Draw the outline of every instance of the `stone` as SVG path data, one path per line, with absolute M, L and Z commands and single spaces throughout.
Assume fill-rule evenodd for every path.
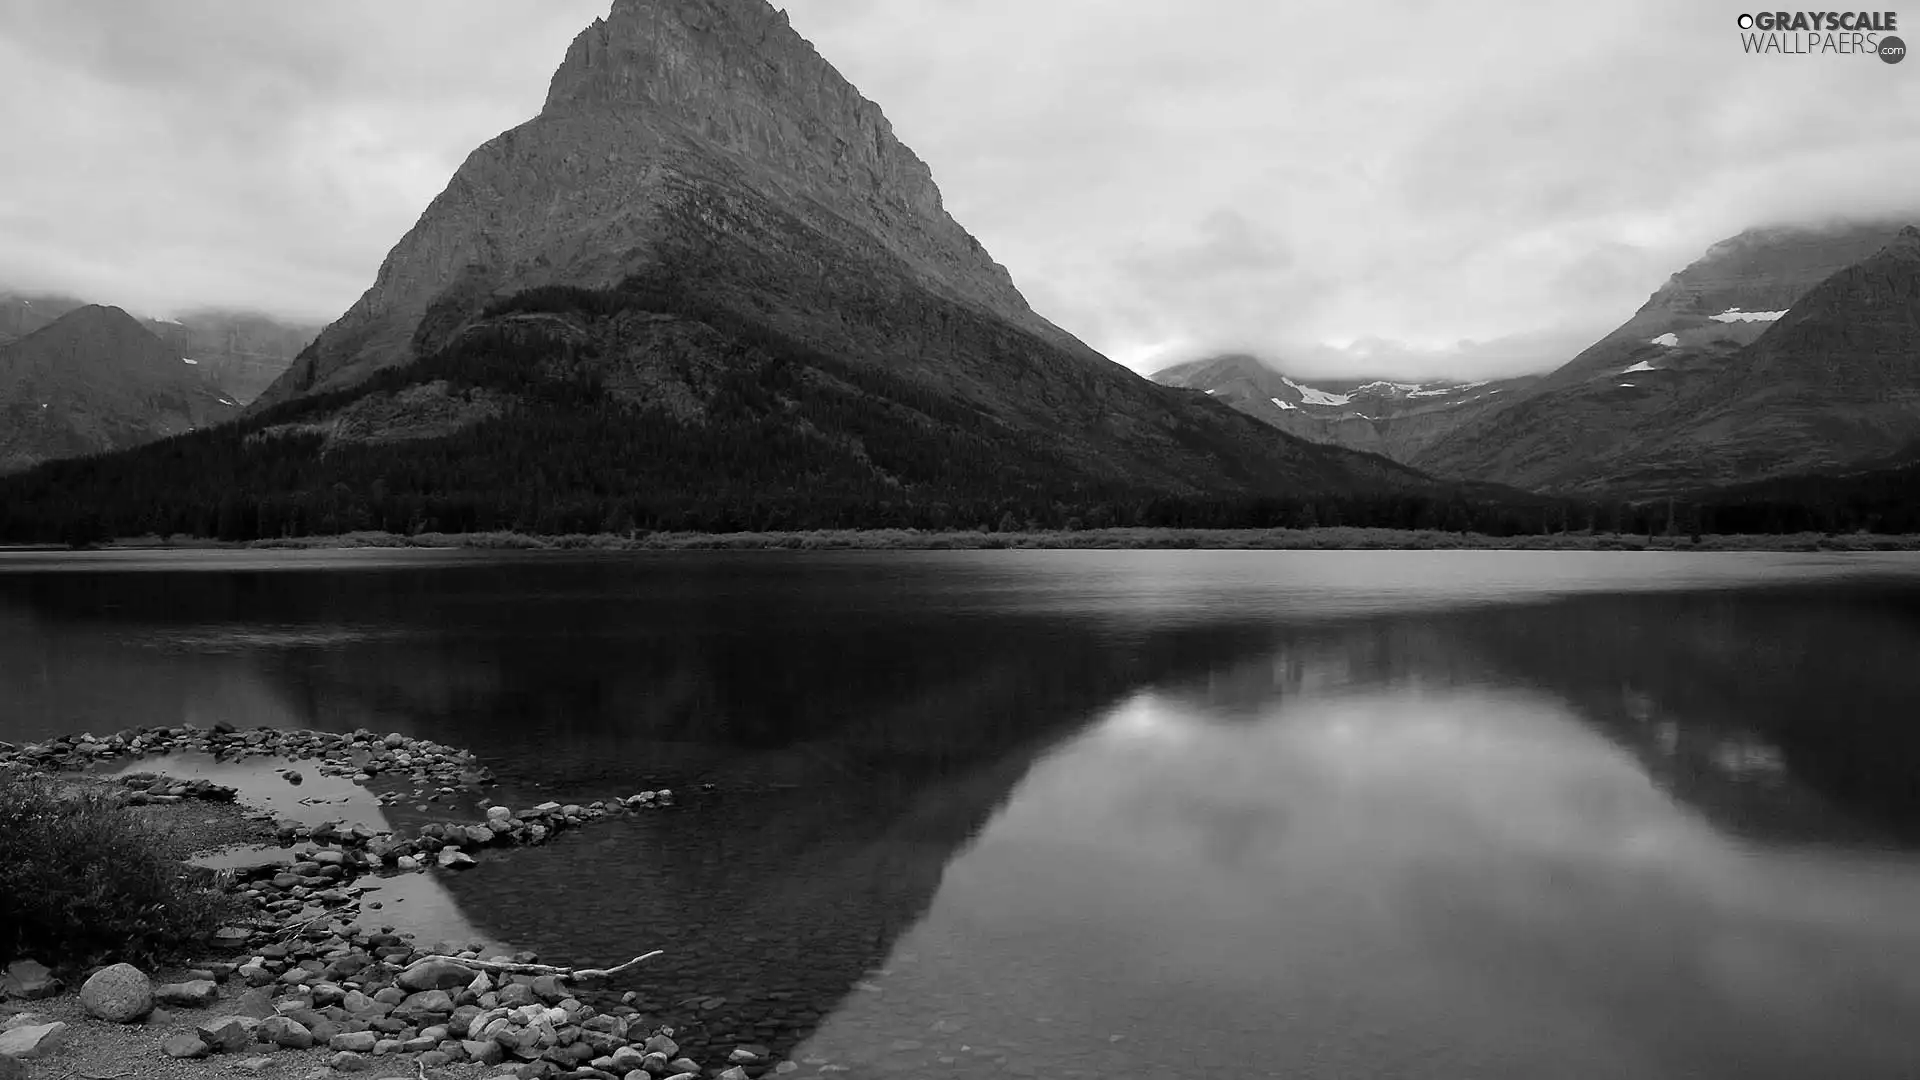
M 115 1023 L 132 1023 L 145 1016 L 153 1008 L 154 1000 L 151 983 L 146 974 L 130 964 L 120 963 L 98 970 L 83 983 L 79 996 L 82 1006 L 93 1017 Z
M 411 995 L 395 1008 L 393 1015 L 403 1019 L 417 1021 L 430 1017 L 449 1017 L 455 1007 L 450 995 L 445 990 L 427 990 Z
M 400 973 L 394 983 L 408 993 L 415 993 L 432 990 L 449 991 L 464 988 L 474 981 L 477 973 L 472 969 L 452 961 L 440 960 L 426 960 L 415 964 Z
M 233 1014 L 260 1019 L 264 1019 L 276 1013 L 272 991 L 269 987 L 260 987 L 248 991 L 235 1000 L 232 1010 Z
M 212 1051 L 208 1044 L 195 1034 L 182 1032 L 166 1038 L 161 1045 L 162 1052 L 171 1058 L 184 1059 L 196 1059 L 208 1056 Z
M 455 848 L 443 848 L 437 858 L 438 863 L 442 868 L 455 869 L 468 869 L 477 865 L 476 860 Z
M 693 1073 L 697 1074 L 702 1071 L 700 1066 L 690 1059 L 682 1057 L 669 1063 L 669 1069 L 672 1074 Z
M 653 1076 L 663 1076 L 671 1072 L 668 1056 L 657 1051 L 643 1055 L 639 1067 Z
M 371 1063 L 359 1052 L 347 1051 L 342 1051 L 332 1054 L 328 1061 L 328 1066 L 337 1072 L 347 1073 L 365 1071 L 371 1067 Z
M 61 982 L 42 964 L 30 958 L 8 964 L 4 978 L 0 978 L 0 999 L 12 998 L 24 1000 L 37 1000 L 57 995 L 62 988 Z
M 335 1051 L 344 1051 L 363 1054 L 372 1052 L 378 1041 L 377 1035 L 370 1031 L 339 1033 L 328 1042 L 328 1048 Z
M 218 998 L 218 987 L 212 980 L 196 979 L 186 982 L 160 985 L 153 988 L 153 997 L 159 1004 L 182 1007 L 201 1008 L 211 1004 Z
M 268 1056 L 258 1056 L 240 1060 L 233 1063 L 233 1067 L 256 1075 L 272 1065 L 273 1059 Z
M 672 1058 L 679 1053 L 679 1045 L 670 1037 L 664 1034 L 657 1034 L 647 1039 L 643 1047 L 648 1053 L 657 1052 Z
M 543 1058 L 569 1068 L 576 1067 L 591 1059 L 593 1055 L 591 1049 L 583 1044 L 575 1043 L 557 1043 L 542 1054 Z
M 771 1053 L 767 1048 L 752 1044 L 743 1044 L 735 1048 L 730 1054 L 728 1059 L 731 1064 L 759 1064 L 765 1062 Z
M 300 1050 L 311 1048 L 316 1043 L 313 1034 L 304 1024 L 284 1016 L 275 1016 L 262 1021 L 256 1033 L 257 1038 L 285 1049 Z
M 23 1059 L 34 1059 L 57 1050 L 66 1040 L 69 1028 L 65 1022 L 54 1021 L 49 1023 L 18 1027 L 0 1033 L 0 1055 Z
M 228 1015 L 207 1022 L 198 1026 L 195 1032 L 210 1048 L 217 1052 L 229 1052 L 245 1048 L 252 1043 L 254 1034 L 261 1021 L 252 1016 Z
M 634 1070 L 643 1068 L 643 1062 L 646 1056 L 641 1051 L 629 1046 L 624 1046 L 612 1052 L 610 1058 L 609 1071 L 624 1075 Z
M 750 1080 L 748 1072 L 742 1066 L 734 1066 L 718 1074 L 715 1080 Z

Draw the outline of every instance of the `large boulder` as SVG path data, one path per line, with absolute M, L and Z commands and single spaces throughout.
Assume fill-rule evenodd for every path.
M 82 986 L 79 996 L 82 1006 L 94 1017 L 116 1023 L 132 1023 L 147 1015 L 155 1004 L 152 983 L 146 974 L 130 964 L 120 963 L 101 969 L 88 978 Z

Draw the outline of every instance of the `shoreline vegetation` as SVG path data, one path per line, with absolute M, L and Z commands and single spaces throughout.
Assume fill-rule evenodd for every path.
M 1920 534 L 1794 532 L 1778 534 L 1647 534 L 1586 532 L 1499 536 L 1480 533 L 1334 526 L 1302 529 L 1220 529 L 1151 527 L 993 532 L 970 530 L 860 529 L 763 532 L 645 532 L 545 535 L 506 531 L 461 533 L 361 531 L 342 534 L 242 541 L 195 538 L 131 537 L 89 546 L 84 550 L 250 550 L 447 549 L 469 550 L 587 552 L 804 550 L 817 551 L 1056 549 L 1081 550 L 1474 550 L 1756 552 L 1880 552 L 1920 550 Z M 57 552 L 71 548 L 53 544 L 0 546 L 0 552 Z
M 0 1076 L 228 1077 L 236 1069 L 270 1080 L 362 1073 L 451 1079 L 616 1077 L 749 1080 L 790 1068 L 768 1049 L 729 1035 L 731 1017 L 705 1015 L 683 1027 L 664 1026 L 630 976 L 658 951 L 608 966 L 549 966 L 533 953 L 494 956 L 484 944 L 419 944 L 381 921 L 356 878 L 411 873 L 486 874 L 486 863 L 576 828 L 676 807 L 669 789 L 616 796 L 582 805 L 551 802 L 520 810 L 489 804 L 493 777 L 469 752 L 395 733 L 239 730 L 223 724 L 62 736 L 22 746 L 0 743 L 0 803 L 92 851 L 87 874 L 71 874 L 76 854 L 24 835 L 1 837 L 14 883 L 30 878 L 42 894 L 16 912 L 21 895 L 0 896 L 0 913 L 15 930 L 0 943 Z M 376 801 L 440 803 L 439 817 L 408 836 L 330 820 L 308 825 L 247 806 L 246 790 L 165 775 L 172 754 L 208 754 L 231 763 L 261 758 L 256 768 L 297 785 L 300 770 L 345 777 L 377 791 Z M 84 900 L 145 920 L 181 904 L 164 940 L 127 936 L 124 925 L 76 927 L 59 909 Z M 265 840 L 258 864 L 217 871 L 197 867 L 187 858 Z M 101 768 L 151 758 L 152 770 L 109 777 Z M 231 809 L 222 827 L 206 829 L 215 806 Z M 125 858 L 129 844 L 149 850 L 142 859 Z

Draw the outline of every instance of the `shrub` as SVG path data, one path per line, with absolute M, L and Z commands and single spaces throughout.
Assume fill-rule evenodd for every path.
M 0 769 L 0 965 L 29 955 L 53 966 L 111 960 L 148 963 L 202 937 L 216 927 L 231 901 L 204 883 L 206 879 L 164 854 L 165 847 L 153 827 L 104 794 L 66 791 L 42 780 L 14 778 Z

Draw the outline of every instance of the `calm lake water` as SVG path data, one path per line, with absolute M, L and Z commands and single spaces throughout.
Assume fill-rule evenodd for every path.
M 582 830 L 459 876 L 406 878 L 391 886 L 422 933 L 533 949 L 558 962 L 605 963 L 664 948 L 639 985 L 653 1009 L 687 1020 L 694 1044 L 761 1041 L 813 1074 L 855 1078 L 1190 1075 L 1449 1078 L 1920 1077 L 1920 558 L 1901 556 L 1182 551 L 671 555 L 572 558 L 429 553 L 200 553 L 0 556 L 0 740 L 180 722 L 401 731 L 475 749 L 499 774 L 514 805 L 676 787 L 681 808 Z M 362 798 L 352 812 L 410 821 Z

